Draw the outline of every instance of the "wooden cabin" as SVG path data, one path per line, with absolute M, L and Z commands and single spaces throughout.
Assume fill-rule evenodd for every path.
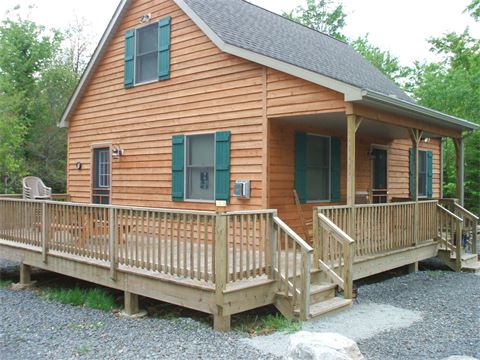
M 419 105 L 347 44 L 241 0 L 122 0 L 105 32 L 64 113 L 60 126 L 68 128 L 67 202 L 1 199 L 0 244 L 3 253 L 22 260 L 22 282 L 28 282 L 29 266 L 36 266 L 125 291 L 127 314 L 138 311 L 138 294 L 212 313 L 215 329 L 229 329 L 231 314 L 272 303 L 287 317 L 305 320 L 351 304 L 352 280 L 407 264 L 413 271 L 419 260 L 438 255 L 455 270 L 478 270 L 475 227 L 478 218 L 463 208 L 463 135 L 479 128 L 475 124 Z M 442 142 L 447 137 L 456 141 L 458 202 L 442 200 Z

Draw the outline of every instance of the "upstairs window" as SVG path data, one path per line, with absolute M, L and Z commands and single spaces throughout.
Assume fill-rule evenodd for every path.
M 137 84 L 152 81 L 157 79 L 158 45 L 158 25 L 155 23 L 138 29 L 136 30 L 135 73 L 135 84 Z
M 124 78 L 124 87 L 129 88 L 144 83 L 151 82 L 157 80 L 168 80 L 170 77 L 170 29 L 171 17 L 165 17 L 157 22 L 135 29 L 131 29 L 126 32 L 125 37 Z

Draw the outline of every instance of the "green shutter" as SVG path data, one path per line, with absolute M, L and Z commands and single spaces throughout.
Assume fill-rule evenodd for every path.
M 184 166 L 185 152 L 184 141 L 185 143 L 184 135 L 174 135 L 172 138 L 172 201 L 184 201 Z
M 331 181 L 330 185 L 331 191 L 331 201 L 340 201 L 340 170 L 341 166 L 340 153 L 340 143 L 341 145 L 340 139 L 335 137 L 331 137 Z
M 124 84 L 125 88 L 133 87 L 134 83 L 134 63 L 135 41 L 135 30 L 131 29 L 125 33 L 125 43 L 124 66 Z
M 432 151 L 427 151 L 427 196 L 428 198 L 432 198 L 433 194 L 433 155 Z
M 414 148 L 410 148 L 409 151 L 409 195 L 411 199 L 415 199 L 414 188 L 414 170 L 415 165 L 414 160 Z
M 171 18 L 172 17 L 168 16 L 158 21 L 158 80 L 168 80 L 170 77 L 170 42 L 171 22 Z
M 307 200 L 307 191 L 306 187 L 307 183 L 307 133 L 297 132 L 295 134 L 295 180 L 294 184 L 300 203 L 305 203 Z
M 215 138 L 215 199 L 229 201 L 230 191 L 230 143 L 231 135 L 230 131 L 224 131 L 222 132 L 217 132 Z

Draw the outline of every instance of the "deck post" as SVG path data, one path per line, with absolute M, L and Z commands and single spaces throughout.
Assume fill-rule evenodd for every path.
M 309 318 L 310 306 L 310 296 L 311 290 L 310 292 L 311 274 L 311 260 L 312 254 L 309 252 L 302 251 L 301 256 L 301 288 L 300 317 L 301 320 L 306 320 Z
M 20 282 L 19 284 L 24 286 L 32 284 L 31 283 L 31 266 L 23 263 L 23 261 L 20 265 Z
M 116 269 L 117 265 L 116 252 L 116 244 L 117 240 L 116 231 L 116 211 L 113 207 L 109 207 L 109 246 L 110 268 L 110 276 L 112 280 L 116 281 Z
M 275 265 L 276 257 L 277 241 L 278 233 L 274 222 L 274 218 L 278 216 L 277 209 L 271 214 L 270 223 L 270 233 L 269 242 L 267 245 L 265 256 L 265 260 L 267 269 L 268 279 L 274 279 L 275 275 L 275 270 L 276 266 Z
M 347 117 L 347 205 L 351 206 L 350 225 L 348 230 L 351 237 L 355 239 L 355 193 L 356 189 L 355 180 L 355 175 L 356 139 L 356 133 L 361 122 L 361 118 L 359 118 L 354 114 L 348 114 Z
M 459 203 L 463 208 L 464 204 L 464 140 L 461 136 L 460 138 L 455 138 L 453 139 L 455 147 L 456 155 L 456 195 L 458 199 Z
M 224 315 L 224 291 L 226 287 L 228 273 L 227 264 L 227 242 L 228 238 L 227 217 L 224 213 L 218 213 L 215 217 L 214 251 L 214 257 L 215 271 L 214 276 L 215 282 L 216 304 L 217 310 L 214 314 L 214 329 L 218 331 L 229 331 L 231 326 L 230 315 Z
M 314 268 L 318 267 L 318 262 L 322 257 L 321 253 L 322 245 L 321 241 L 324 240 L 320 238 L 320 232 L 318 216 L 318 210 L 315 206 L 313 209 L 312 227 L 313 225 L 313 246 L 314 250 L 313 259 Z
M 138 295 L 127 291 L 125 291 L 124 294 L 124 305 L 125 309 L 124 311 L 126 315 L 131 316 L 135 315 L 139 313 L 139 306 Z
M 42 254 L 43 262 L 47 264 L 48 250 L 48 232 L 47 234 L 48 228 L 48 216 L 47 212 L 48 210 L 47 205 L 45 201 L 42 202 L 41 221 L 41 236 Z
M 412 199 L 415 203 L 414 210 L 414 219 L 413 244 L 416 245 L 418 244 L 418 230 L 419 226 L 418 217 L 418 194 L 419 172 L 419 163 L 418 159 L 419 155 L 419 143 L 422 137 L 423 131 L 416 129 L 409 129 L 409 133 L 411 138 L 413 150 L 413 164 L 414 162 L 413 171 L 413 189 L 412 193 L 413 197 Z
M 456 240 L 455 246 L 456 254 L 456 263 L 455 267 L 457 272 L 461 271 L 462 265 L 463 246 L 462 231 L 463 226 L 462 221 L 458 220 L 456 220 L 455 236 Z
M 355 250 L 354 249 L 354 244 L 347 244 L 343 245 L 344 251 L 344 299 L 353 299 L 353 262 Z

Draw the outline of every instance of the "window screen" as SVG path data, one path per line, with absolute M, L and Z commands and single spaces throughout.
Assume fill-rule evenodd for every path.
M 200 135 L 186 136 L 186 198 L 193 200 L 214 200 L 215 162 L 215 138 L 214 134 L 204 134 Z
M 307 177 L 306 181 L 307 197 L 308 200 L 329 200 L 330 196 L 330 138 L 321 136 L 311 135 L 307 135 Z
M 158 40 L 158 25 L 156 23 L 137 29 L 136 39 L 135 74 L 135 83 L 141 83 L 158 79 L 157 78 Z

